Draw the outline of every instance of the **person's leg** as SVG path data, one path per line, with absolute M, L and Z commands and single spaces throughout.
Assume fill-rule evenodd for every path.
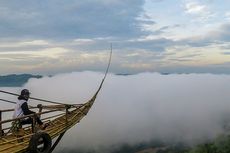
M 43 130 L 46 129 L 47 126 L 49 126 L 49 124 L 43 124 L 43 123 L 39 117 L 37 116 L 35 116 L 36 121 Z M 30 117 L 21 121 L 21 125 L 29 124 L 33 124 L 33 118 Z
M 21 125 L 30 124 L 34 123 L 33 122 L 33 119 L 30 117 L 26 119 L 24 119 L 20 121 Z
M 36 121 L 39 125 L 43 125 L 43 123 L 39 117 L 37 115 L 36 117 Z

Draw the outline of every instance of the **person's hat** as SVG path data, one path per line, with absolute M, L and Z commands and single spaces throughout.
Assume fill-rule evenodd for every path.
M 30 95 L 30 93 L 28 89 L 23 89 L 21 92 L 22 97 L 24 95 Z

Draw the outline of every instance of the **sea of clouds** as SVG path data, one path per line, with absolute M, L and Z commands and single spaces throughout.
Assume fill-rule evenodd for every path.
M 72 149 L 79 148 L 93 148 L 108 147 L 125 143 L 133 144 L 141 142 L 146 142 L 155 139 L 171 142 L 185 142 L 189 144 L 194 144 L 203 142 L 212 139 L 225 132 L 226 126 L 230 120 L 230 75 L 198 74 L 174 74 L 164 75 L 157 73 L 141 73 L 133 75 L 122 75 L 108 74 L 107 78 L 100 93 L 97 98 L 94 105 L 86 117 L 78 124 L 67 132 L 57 149 L 66 148 Z M 28 88 L 31 92 L 33 97 L 37 97 L 67 103 L 83 103 L 90 99 L 97 89 L 103 77 L 104 73 L 94 72 L 74 72 L 72 73 L 60 74 L 50 77 L 45 77 L 38 79 L 31 79 L 21 88 L 1 88 L 9 91 L 18 92 L 23 88 Z M 30 101 L 29 104 L 35 106 L 40 102 Z M 5 97 L 12 100 L 16 100 L 16 97 Z M 11 105 L 4 104 L 3 109 Z

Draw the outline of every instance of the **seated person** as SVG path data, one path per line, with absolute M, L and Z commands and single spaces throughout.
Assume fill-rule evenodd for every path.
M 29 111 L 28 105 L 27 103 L 30 96 L 30 94 L 29 90 L 25 89 L 24 88 L 21 92 L 21 93 L 18 98 L 18 101 L 17 101 L 14 113 L 13 118 L 21 117 L 25 115 L 35 114 L 35 112 L 31 111 L 30 109 Z M 39 125 L 42 130 L 43 130 L 49 125 L 47 124 L 43 124 L 43 123 L 37 115 L 36 114 L 35 120 L 36 118 L 36 121 Z M 21 125 L 28 124 L 32 124 L 33 122 L 33 118 L 31 117 L 29 117 L 20 121 Z

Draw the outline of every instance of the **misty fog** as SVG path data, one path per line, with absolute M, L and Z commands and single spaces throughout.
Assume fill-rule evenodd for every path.
M 88 115 L 78 124 L 67 132 L 57 149 L 64 148 L 94 148 L 107 147 L 125 143 L 137 143 L 154 139 L 171 142 L 185 142 L 189 144 L 196 144 L 213 138 L 225 132 L 224 128 L 230 119 L 230 103 L 229 99 L 230 83 L 230 75 L 198 74 L 176 74 L 164 75 L 157 73 L 142 73 L 138 74 L 125 76 L 110 74 L 108 75 L 103 87 Z M 19 92 L 23 88 L 28 88 L 32 94 L 31 96 L 46 99 L 68 103 L 83 103 L 90 99 L 99 86 L 100 82 L 103 77 L 103 73 L 91 72 L 72 72 L 74 73 L 61 74 L 50 77 L 44 77 L 40 79 L 31 79 L 21 88 L 3 88 L 9 91 Z M 29 104 L 35 106 L 39 103 L 31 100 Z M 14 99 L 10 96 L 9 99 Z

